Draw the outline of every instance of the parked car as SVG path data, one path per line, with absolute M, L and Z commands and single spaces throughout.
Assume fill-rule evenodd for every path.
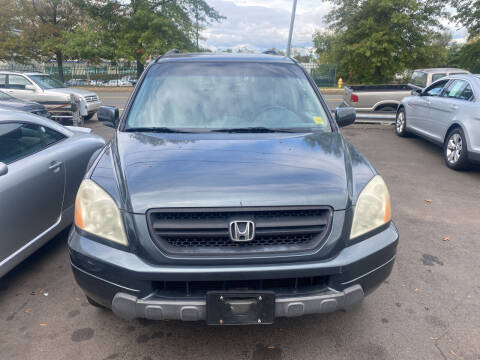
M 113 79 L 109 81 L 104 85 L 106 86 L 110 86 L 114 87 L 121 86 L 131 86 L 131 84 L 130 82 L 119 79 Z
M 102 80 L 90 80 L 89 85 L 92 86 L 104 86 L 105 84 L 106 83 Z
M 428 86 L 433 82 L 443 77 L 453 74 L 468 74 L 469 72 L 461 69 L 447 68 L 435 68 L 431 69 L 425 69 L 415 70 L 408 85 L 372 85 L 346 86 L 344 89 L 344 101 L 343 106 L 350 106 L 355 107 L 358 112 L 391 112 L 395 113 L 400 103 L 403 98 L 411 95 L 413 91 L 418 91 Z
M 109 307 L 122 318 L 204 320 L 214 325 L 272 323 L 276 317 L 329 312 L 353 307 L 387 278 L 394 263 L 398 234 L 390 215 L 390 199 L 383 179 L 357 150 L 341 136 L 339 127 L 354 123 L 355 109 L 339 107 L 334 118 L 320 92 L 304 69 L 291 58 L 269 55 L 204 54 L 168 54 L 152 62 L 142 75 L 120 121 L 118 108 L 102 107 L 98 114 L 99 121 L 116 128 L 113 139 L 95 160 L 78 190 L 75 212 L 75 225 L 69 236 L 69 249 L 74 276 L 91 304 Z
M 90 84 L 91 83 L 87 80 L 83 79 L 71 79 L 66 82 L 66 85 L 71 86 L 89 86 Z
M 136 76 L 125 76 L 120 79 L 124 82 L 126 82 L 130 83 L 130 85 L 134 86 L 137 82 L 138 80 Z
M 64 84 L 46 74 L 32 72 L 28 73 L 4 71 L 0 71 L 0 89 L 10 95 L 20 99 L 37 102 L 45 105 L 51 112 L 53 117 L 71 118 L 71 112 L 68 111 L 70 102 L 70 94 L 77 95 L 86 102 L 88 115 L 84 117 L 86 121 L 92 118 L 102 104 L 98 96 L 93 92 L 82 89 L 69 88 Z M 59 111 L 58 106 L 68 104 L 68 105 Z
M 49 119 L 20 111 L 8 111 L 0 110 L 0 227 L 1 231 L 0 244 L 0 278 L 4 275 L 63 229 L 71 225 L 73 219 L 75 195 L 83 177 L 92 154 L 104 146 L 104 140 L 97 136 L 89 133 L 89 129 L 72 127 L 66 128 Z
M 403 137 L 410 133 L 416 134 L 442 146 L 445 162 L 448 167 L 457 170 L 465 169 L 473 162 L 480 162 L 480 80 L 479 75 L 471 75 L 465 74 L 445 77 L 435 82 L 416 96 L 411 96 L 403 99 L 397 112 L 395 130 L 398 135 Z
M 23 100 L 15 98 L 7 94 L 0 90 L 0 110 L 11 110 L 24 111 L 49 118 L 50 116 L 45 106 L 34 102 L 28 101 Z

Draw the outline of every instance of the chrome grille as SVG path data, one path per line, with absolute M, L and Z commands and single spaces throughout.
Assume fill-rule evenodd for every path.
M 85 96 L 84 98 L 86 102 L 95 102 L 99 100 L 98 96 L 96 95 L 92 95 L 88 96 Z
M 243 254 L 262 252 L 274 253 L 281 252 L 297 252 L 312 249 L 319 245 L 329 231 L 332 213 L 329 207 L 296 207 L 268 208 L 251 207 L 253 208 L 233 208 L 157 209 L 147 212 L 148 225 L 152 238 L 159 247 L 169 253 L 200 255 Z M 244 242 L 235 242 L 230 238 L 229 229 L 229 221 L 249 219 L 255 223 L 255 236 L 252 241 Z

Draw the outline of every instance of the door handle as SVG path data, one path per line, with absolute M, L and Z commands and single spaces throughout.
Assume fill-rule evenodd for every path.
M 50 170 L 54 172 L 58 172 L 63 163 L 59 161 L 53 161 L 50 163 L 49 170 Z

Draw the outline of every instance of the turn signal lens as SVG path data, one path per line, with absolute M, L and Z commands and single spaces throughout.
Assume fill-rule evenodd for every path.
M 391 213 L 390 196 L 386 185 L 382 177 L 377 175 L 369 182 L 361 192 L 356 203 L 350 237 L 352 239 L 362 235 L 383 225 L 391 220 Z
M 119 244 L 127 246 L 128 242 L 126 237 L 122 219 L 120 212 L 115 202 L 109 194 L 94 182 L 89 179 L 84 179 L 79 188 L 75 203 L 75 212 L 74 221 L 76 226 L 84 231 Z

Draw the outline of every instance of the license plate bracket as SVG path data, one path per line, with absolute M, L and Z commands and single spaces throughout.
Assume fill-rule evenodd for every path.
M 206 298 L 206 317 L 208 325 L 238 325 L 261 324 L 273 324 L 275 316 L 275 296 L 274 292 L 256 292 L 224 291 L 212 291 L 207 293 Z

